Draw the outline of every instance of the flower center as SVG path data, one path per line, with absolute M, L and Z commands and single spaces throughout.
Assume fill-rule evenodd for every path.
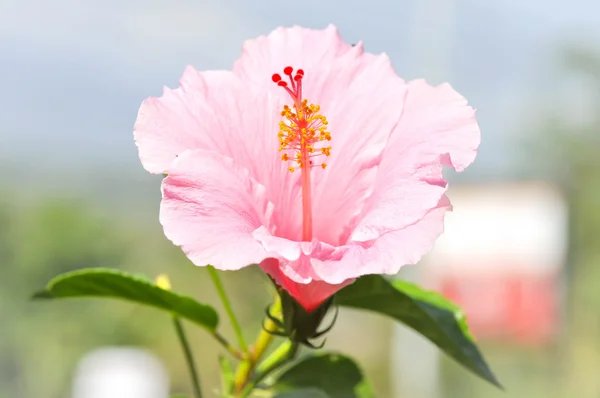
M 321 156 L 330 156 L 332 146 L 325 146 L 322 142 L 331 140 L 331 136 L 327 129 L 328 120 L 319 113 L 320 109 L 319 105 L 315 105 L 302 98 L 302 80 L 305 72 L 299 68 L 294 75 L 292 66 L 286 66 L 283 72 L 289 79 L 289 84 L 278 74 L 273 74 L 272 79 L 277 85 L 285 89 L 293 101 L 292 107 L 284 105 L 281 115 L 285 120 L 280 121 L 278 137 L 280 142 L 279 151 L 283 152 L 281 159 L 286 162 L 290 162 L 289 171 L 294 172 L 297 167 L 301 169 L 303 222 L 303 241 L 312 241 L 312 219 L 310 170 L 314 167 L 326 168 L 327 163 L 315 164 L 312 159 Z

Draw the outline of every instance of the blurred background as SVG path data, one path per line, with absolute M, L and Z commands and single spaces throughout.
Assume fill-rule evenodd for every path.
M 141 100 L 161 94 L 163 84 L 174 88 L 188 63 L 199 69 L 229 69 L 246 39 L 266 34 L 279 25 L 299 24 L 317 29 L 334 22 L 347 42 L 363 41 L 368 52 L 388 52 L 398 73 L 406 79 L 422 77 L 435 84 L 448 80 L 477 110 L 483 138 L 476 164 L 460 175 L 449 175 L 455 211 L 449 218 L 447 232 L 421 266 L 407 267 L 402 275 L 440 291 L 464 306 L 483 351 L 508 392 L 501 393 L 437 353 L 428 342 L 378 316 L 343 310 L 327 346 L 358 358 L 380 397 L 427 398 L 516 397 L 600 397 L 600 33 L 600 3 L 594 0 L 535 0 L 303 1 L 300 8 L 296 2 L 224 0 L 0 0 L 0 167 L 0 398 L 101 398 L 118 395 L 89 393 L 94 371 L 122 346 L 123 363 L 145 363 L 158 391 L 189 392 L 187 373 L 171 324 L 165 314 L 126 303 L 94 300 L 31 304 L 27 297 L 58 273 L 84 267 L 109 266 L 154 276 L 167 271 L 176 289 L 210 303 L 219 302 L 204 270 L 193 266 L 164 237 L 158 222 L 160 177 L 147 174 L 139 163 L 131 131 Z M 254 269 L 226 275 L 225 282 L 250 338 L 258 331 L 261 313 L 268 300 L 265 278 Z M 208 395 L 217 384 L 216 347 L 203 331 L 188 327 Z M 134 397 L 155 397 L 143 391 Z M 130 350 L 143 347 L 146 354 Z

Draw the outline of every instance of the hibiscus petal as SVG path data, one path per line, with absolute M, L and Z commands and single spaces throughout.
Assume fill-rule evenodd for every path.
M 335 256 L 319 261 L 313 261 L 313 268 L 319 279 L 332 284 L 342 283 L 346 280 L 370 274 L 384 274 L 393 275 L 397 273 L 403 265 L 415 264 L 428 252 L 432 249 L 435 241 L 444 232 L 444 218 L 446 211 L 451 210 L 450 202 L 444 194 L 436 207 L 425 214 L 422 219 L 400 230 L 389 232 L 366 244 L 354 243 L 338 248 L 338 253 L 342 253 L 341 257 Z
M 279 264 L 282 273 L 292 280 L 299 283 L 304 284 L 311 282 L 314 279 L 319 279 L 313 270 L 315 262 L 322 258 L 331 258 L 332 254 L 337 248 L 314 239 L 310 242 L 291 240 L 270 234 L 268 230 L 264 227 L 256 230 L 253 234 L 256 240 L 262 244 L 264 248 L 271 256 L 280 260 Z
M 162 96 L 158 98 L 151 97 L 144 101 L 140 107 L 134 129 L 134 137 L 143 166 L 151 173 L 168 173 L 171 162 L 180 154 L 189 149 L 201 149 L 214 150 L 219 148 L 218 138 L 210 133 L 215 130 L 215 126 L 224 115 L 215 114 L 214 108 L 209 101 L 216 96 L 221 97 L 234 90 L 237 80 L 230 71 L 216 71 L 198 72 L 191 66 L 186 69 L 180 82 L 180 87 L 176 89 L 165 88 Z
M 289 278 L 281 270 L 280 265 L 278 260 L 274 258 L 267 258 L 259 264 L 261 268 L 273 278 L 277 284 L 288 292 L 301 305 L 309 312 L 315 309 L 328 298 L 345 286 L 353 282 L 352 279 L 340 284 L 331 284 L 321 281 L 314 280 L 309 283 L 299 283 Z
M 314 30 L 297 27 L 277 29 L 270 34 L 246 42 L 242 56 L 234 65 L 234 72 L 246 81 L 252 82 L 256 90 L 271 90 L 290 104 L 290 99 L 282 88 L 273 85 L 270 79 L 272 73 L 281 72 L 286 65 L 304 69 L 303 88 L 303 97 L 320 106 L 322 114 L 328 118 L 332 140 L 325 145 L 332 145 L 332 157 L 314 157 L 315 164 L 326 163 L 328 168 L 311 170 L 314 237 L 333 245 L 344 243 L 341 239 L 349 224 L 360 212 L 374 185 L 377 167 L 387 140 L 402 114 L 402 104 L 406 91 L 406 84 L 395 73 L 387 56 L 365 53 L 361 43 L 353 47 L 343 41 L 335 27 L 330 26 L 323 30 Z M 288 238 L 300 239 L 297 235 Z
M 444 222 L 446 212 L 451 210 L 450 202 L 444 194 L 438 204 L 438 206 L 429 211 L 422 219 L 413 224 L 408 226 L 401 230 L 391 232 L 383 235 L 374 241 L 372 246 L 368 250 L 370 256 L 376 253 L 377 261 L 375 262 L 371 261 L 368 266 L 362 268 L 362 273 L 367 274 L 382 274 L 395 275 L 403 265 L 417 264 L 424 255 L 431 251 L 437 238 L 444 232 Z
M 350 235 L 350 240 L 364 242 L 372 240 L 388 232 L 402 229 L 418 221 L 437 204 L 446 189 L 446 183 L 442 174 L 442 165 L 450 166 L 460 172 L 474 160 L 480 140 L 480 132 L 475 117 L 475 111 L 467 105 L 467 101 L 447 84 L 432 87 L 422 80 L 409 82 L 402 118 L 391 135 L 378 170 L 375 188 L 357 225 Z
M 435 241 L 444 230 L 444 218 L 446 211 L 452 210 L 447 196 L 443 195 L 436 207 L 425 214 L 423 218 L 415 223 L 400 230 L 387 233 L 368 243 L 354 242 L 344 246 L 334 247 L 320 241 L 306 242 L 287 242 L 283 239 L 274 237 L 269 239 L 264 229 L 257 229 L 255 236 L 263 245 L 268 242 L 266 249 L 271 260 L 261 263 L 261 267 L 274 278 L 279 285 L 289 291 L 295 297 L 310 303 L 311 299 L 304 296 L 312 294 L 319 298 L 314 301 L 319 303 L 328 297 L 327 292 L 332 293 L 361 276 L 371 274 L 396 274 L 402 266 L 417 263 L 433 246 Z M 298 249 L 292 253 L 288 245 L 295 245 Z M 311 290 L 313 285 L 318 295 Z
M 253 238 L 253 232 L 262 226 L 269 226 L 273 205 L 265 197 L 265 187 L 251 179 L 248 170 L 239 166 L 231 159 L 210 151 L 196 150 L 183 152 L 171 165 L 169 176 L 165 178 L 162 185 L 163 197 L 160 210 L 160 221 L 164 228 L 165 235 L 175 244 L 181 247 L 191 261 L 198 266 L 210 265 L 223 270 L 236 270 L 253 263 L 258 263 L 266 257 L 265 251 L 260 243 Z

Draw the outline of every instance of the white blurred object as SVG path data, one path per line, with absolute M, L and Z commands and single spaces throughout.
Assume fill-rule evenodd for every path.
M 437 241 L 428 262 L 428 266 L 435 267 L 435 274 L 460 272 L 541 273 L 555 271 L 561 268 L 565 260 L 567 239 L 567 213 L 566 204 L 560 193 L 555 188 L 545 183 L 531 182 L 465 186 L 450 190 L 449 197 L 455 209 L 446 215 L 445 232 Z M 512 260 L 504 262 L 500 268 L 495 260 L 499 258 Z
M 168 377 L 160 361 L 151 354 L 143 350 L 132 348 L 104 348 L 86 355 L 79 364 L 73 383 L 72 398 L 167 398 L 169 394 L 169 382 Z
M 568 237 L 568 220 L 567 203 L 556 188 L 544 182 L 511 183 L 462 186 L 450 190 L 449 196 L 454 208 L 453 212 L 447 214 L 444 233 L 437 242 L 423 269 L 425 285 L 441 292 L 463 308 L 472 331 L 478 339 L 499 339 L 525 345 L 543 345 L 552 342 L 560 333 L 561 304 Z

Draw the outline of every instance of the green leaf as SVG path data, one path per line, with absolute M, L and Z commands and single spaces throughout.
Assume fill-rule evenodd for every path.
M 323 354 L 305 358 L 294 364 L 278 377 L 272 388 L 277 393 L 276 397 L 281 397 L 281 394 L 296 392 L 300 389 L 320 390 L 321 395 L 314 395 L 315 397 L 344 398 L 372 398 L 373 394 L 369 385 L 364 379 L 362 372 L 353 360 L 345 356 L 337 354 Z
M 319 389 L 313 388 L 304 388 L 302 389 L 293 390 L 282 392 L 277 394 L 272 398 L 328 398 L 332 397 Z
M 502 387 L 488 366 L 469 332 L 465 316 L 460 308 L 437 293 L 426 291 L 416 285 L 403 281 L 398 280 L 390 282 L 378 275 L 370 275 L 362 277 L 336 294 L 336 303 L 339 305 L 378 312 L 403 323 L 428 339 L 448 355 L 479 376 L 502 389 Z
M 130 274 L 116 270 L 104 268 L 89 268 L 59 275 L 50 281 L 44 290 L 35 294 L 33 299 L 49 299 L 83 297 L 101 297 L 121 299 L 146 305 L 165 310 L 194 323 L 211 331 L 215 330 L 218 324 L 218 314 L 212 307 L 198 302 L 192 298 L 160 288 L 154 282 L 143 276 Z

